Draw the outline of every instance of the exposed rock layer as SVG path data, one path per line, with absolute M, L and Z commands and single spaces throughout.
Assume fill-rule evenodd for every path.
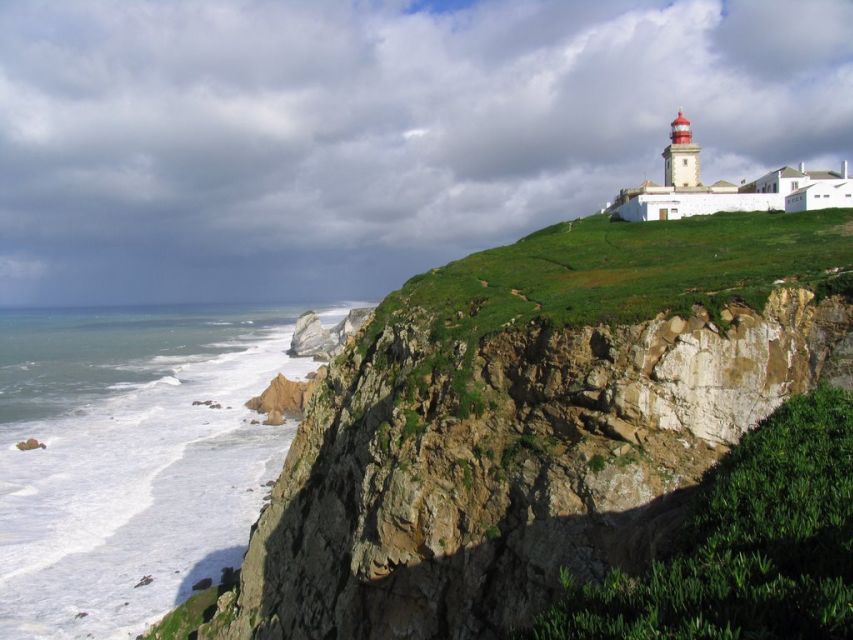
M 700 308 L 689 318 L 663 318 L 629 326 L 550 330 L 535 325 L 492 337 L 475 354 L 473 387 L 481 393 L 486 409 L 480 417 L 457 418 L 459 402 L 445 373 L 426 374 L 420 392 L 404 401 L 407 378 L 430 352 L 429 319 L 420 309 L 405 309 L 364 354 L 350 345 L 313 397 L 268 506 L 255 526 L 243 567 L 239 600 L 222 609 L 202 636 L 225 638 L 491 638 L 514 626 L 527 624 L 540 607 L 559 592 L 559 567 L 566 566 L 580 579 L 599 579 L 611 565 L 635 571 L 671 545 L 670 533 L 681 519 L 684 497 L 723 451 L 791 394 L 812 388 L 825 369 L 842 382 L 850 370 L 851 306 L 836 298 L 816 304 L 808 291 L 783 289 L 774 292 L 762 314 L 734 305 L 723 312 L 729 328 L 715 327 Z M 459 367 L 465 351 L 460 345 L 452 355 Z

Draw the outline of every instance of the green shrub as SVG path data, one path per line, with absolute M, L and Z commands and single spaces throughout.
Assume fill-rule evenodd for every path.
M 752 433 L 748 433 L 709 476 L 693 503 L 692 515 L 682 530 L 681 551 L 667 562 L 656 562 L 644 576 L 635 579 L 613 569 L 601 585 L 578 585 L 564 574 L 565 598 L 544 613 L 525 637 L 545 640 L 569 638 L 632 639 L 853 638 L 853 394 L 823 387 L 808 396 L 793 398 Z
M 426 428 L 419 415 L 416 411 L 410 410 L 405 410 L 405 423 L 401 435 L 401 441 L 404 441 L 412 436 L 420 436 L 425 432 Z
M 459 397 L 459 407 L 456 415 L 461 419 L 466 419 L 472 415 L 479 417 L 485 412 L 486 404 L 479 392 L 464 390 Z
M 496 540 L 500 538 L 502 534 L 499 528 L 495 525 L 489 525 L 484 532 L 485 538 L 491 541 Z
M 606 465 L 606 460 L 602 455 L 598 454 L 594 454 L 588 462 L 588 466 L 594 473 L 598 473 L 604 469 Z

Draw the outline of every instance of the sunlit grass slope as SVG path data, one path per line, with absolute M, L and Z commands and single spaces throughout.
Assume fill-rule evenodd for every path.
M 509 245 L 480 252 L 414 277 L 383 301 L 360 343 L 362 354 L 367 352 L 385 326 L 394 323 L 397 312 L 423 307 L 431 321 L 432 352 L 409 377 L 407 395 L 415 397 L 415 388 L 428 372 L 444 371 L 450 373 L 460 417 L 483 411 L 481 392 L 471 384 L 471 362 L 480 339 L 508 327 L 521 327 L 534 320 L 552 328 L 602 323 L 615 324 L 649 320 L 659 313 L 689 314 L 694 305 L 701 304 L 719 324 L 721 307 L 735 299 L 761 311 L 773 287 L 794 285 L 812 288 L 819 298 L 830 293 L 853 294 L 853 209 L 839 209 L 793 214 L 763 212 L 718 214 L 662 223 L 636 223 L 612 222 L 604 215 L 553 225 Z M 467 344 L 462 366 L 452 366 L 449 357 L 461 341 Z
M 785 278 L 822 291 L 828 283 L 835 288 L 849 289 L 850 277 L 833 278 L 826 271 L 840 266 L 844 272 L 853 265 L 853 209 L 837 209 L 796 214 L 746 213 L 724 213 L 661 223 L 615 223 L 600 215 L 548 227 L 510 245 L 480 252 L 414 277 L 384 301 L 377 311 L 380 322 L 374 323 L 374 330 L 379 330 L 385 318 L 402 306 L 420 305 L 436 315 L 436 337 L 478 338 L 510 322 L 517 324 L 539 317 L 557 326 L 603 322 L 618 323 L 645 320 L 662 311 L 687 314 L 695 303 L 703 304 L 712 312 L 735 297 L 760 310 L 776 281 Z

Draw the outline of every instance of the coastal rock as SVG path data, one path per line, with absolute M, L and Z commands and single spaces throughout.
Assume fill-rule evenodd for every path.
M 331 332 L 337 339 L 338 345 L 344 345 L 348 337 L 356 333 L 370 318 L 373 310 L 370 308 L 354 308 L 349 311 L 346 317 L 333 328 Z
M 334 349 L 338 343 L 328 330 L 323 327 L 319 318 L 315 312 L 307 311 L 298 318 L 288 354 L 297 357 L 307 357 L 322 353 L 327 353 Z
M 135 588 L 146 586 L 150 584 L 154 581 L 153 577 L 150 575 L 144 575 L 134 587 Z
M 307 357 L 312 356 L 316 362 L 328 362 L 342 351 L 349 337 L 353 335 L 368 321 L 372 314 L 372 308 L 356 308 L 350 310 L 345 318 L 330 330 L 325 329 L 322 325 L 318 316 L 312 311 L 305 312 L 298 318 L 288 354 L 297 357 Z
M 367 639 L 495 638 L 529 623 L 544 605 L 560 596 L 560 570 L 565 566 L 578 581 L 601 580 L 611 566 L 636 573 L 670 547 L 692 490 L 730 445 L 791 395 L 812 389 L 826 371 L 843 381 L 848 373 L 853 306 L 839 297 L 816 302 L 807 290 L 774 290 L 762 311 L 730 304 L 727 330 L 712 325 L 708 312 L 698 306 L 689 317 L 659 317 L 631 325 L 554 328 L 534 323 L 490 336 L 474 347 L 472 385 L 481 398 L 481 410 L 463 412 L 449 375 L 426 365 L 437 355 L 429 337 L 434 318 L 414 306 L 398 311 L 364 351 L 350 344 L 328 369 L 310 402 L 269 503 L 254 528 L 242 569 L 239 597 L 212 620 L 210 637 L 225 639 L 341 637 Z M 462 364 L 466 351 L 453 347 L 440 354 L 451 372 Z
M 16 446 L 19 450 L 24 451 L 38 449 L 46 449 L 46 444 L 43 443 L 34 438 L 30 438 L 25 441 L 18 442 Z
M 218 597 L 217 602 L 217 612 L 221 614 L 233 607 L 236 601 L 236 594 L 233 590 L 229 590 L 224 593 Z
M 268 413 L 275 410 L 281 413 L 296 415 L 301 414 L 303 410 L 305 393 L 310 383 L 289 380 L 280 372 L 270 383 L 261 395 L 253 398 L 246 402 L 246 408 L 262 413 Z
M 279 373 L 270 383 L 266 390 L 259 396 L 252 398 L 246 402 L 246 407 L 257 412 L 270 414 L 272 419 L 272 412 L 276 412 L 280 416 L 301 417 L 306 405 L 318 383 L 317 372 L 309 382 L 292 381 Z

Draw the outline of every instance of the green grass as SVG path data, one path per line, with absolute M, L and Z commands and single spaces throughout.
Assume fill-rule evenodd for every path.
M 186 601 L 178 606 L 158 623 L 145 633 L 144 638 L 149 639 L 157 638 L 161 640 L 188 640 L 196 637 L 196 631 L 201 625 L 212 617 L 215 610 L 219 592 L 218 587 L 213 586 L 194 595 Z
M 405 410 L 405 423 L 401 435 L 401 442 L 405 441 L 409 437 L 422 435 L 425 430 L 425 426 L 418 413 L 412 410 Z
M 606 465 L 606 461 L 604 457 L 600 454 L 596 454 L 591 457 L 588 463 L 589 468 L 595 473 L 602 471 Z
M 473 487 L 473 472 L 471 464 L 466 460 L 460 458 L 456 460 L 456 465 L 462 469 L 463 475 L 463 485 L 469 492 Z
M 742 440 L 710 475 L 694 503 L 692 516 L 683 528 L 680 553 L 668 561 L 655 563 L 646 575 L 635 579 L 613 570 L 601 585 L 578 585 L 564 572 L 565 598 L 542 615 L 525 637 L 546 640 L 573 638 L 610 639 L 839 638 L 853 637 L 853 393 L 823 387 L 809 396 L 794 398 Z
M 502 534 L 499 528 L 495 525 L 490 525 L 484 530 L 484 535 L 487 540 L 494 541 L 500 538 Z
M 472 359 L 480 339 L 510 326 L 522 327 L 532 319 L 554 328 L 600 323 L 631 323 L 653 318 L 659 312 L 687 315 L 694 304 L 704 305 L 716 320 L 723 305 L 735 298 L 761 311 L 776 280 L 788 277 L 822 295 L 838 293 L 851 296 L 853 277 L 829 275 L 825 270 L 838 267 L 847 272 L 853 267 L 852 239 L 841 228 L 853 224 L 853 208 L 796 214 L 746 213 L 723 213 L 663 223 L 613 223 L 601 215 L 552 226 L 525 237 L 514 244 L 477 253 L 415 277 L 382 302 L 359 347 L 365 354 L 387 323 L 393 323 L 398 312 L 421 306 L 431 314 L 430 339 L 437 348 L 412 378 L 410 396 L 418 395 L 417 381 L 430 369 L 452 372 L 453 388 L 459 399 L 458 416 L 464 418 L 484 411 L 483 398 L 470 384 Z M 450 364 L 456 342 L 466 342 L 468 347 L 460 367 Z

